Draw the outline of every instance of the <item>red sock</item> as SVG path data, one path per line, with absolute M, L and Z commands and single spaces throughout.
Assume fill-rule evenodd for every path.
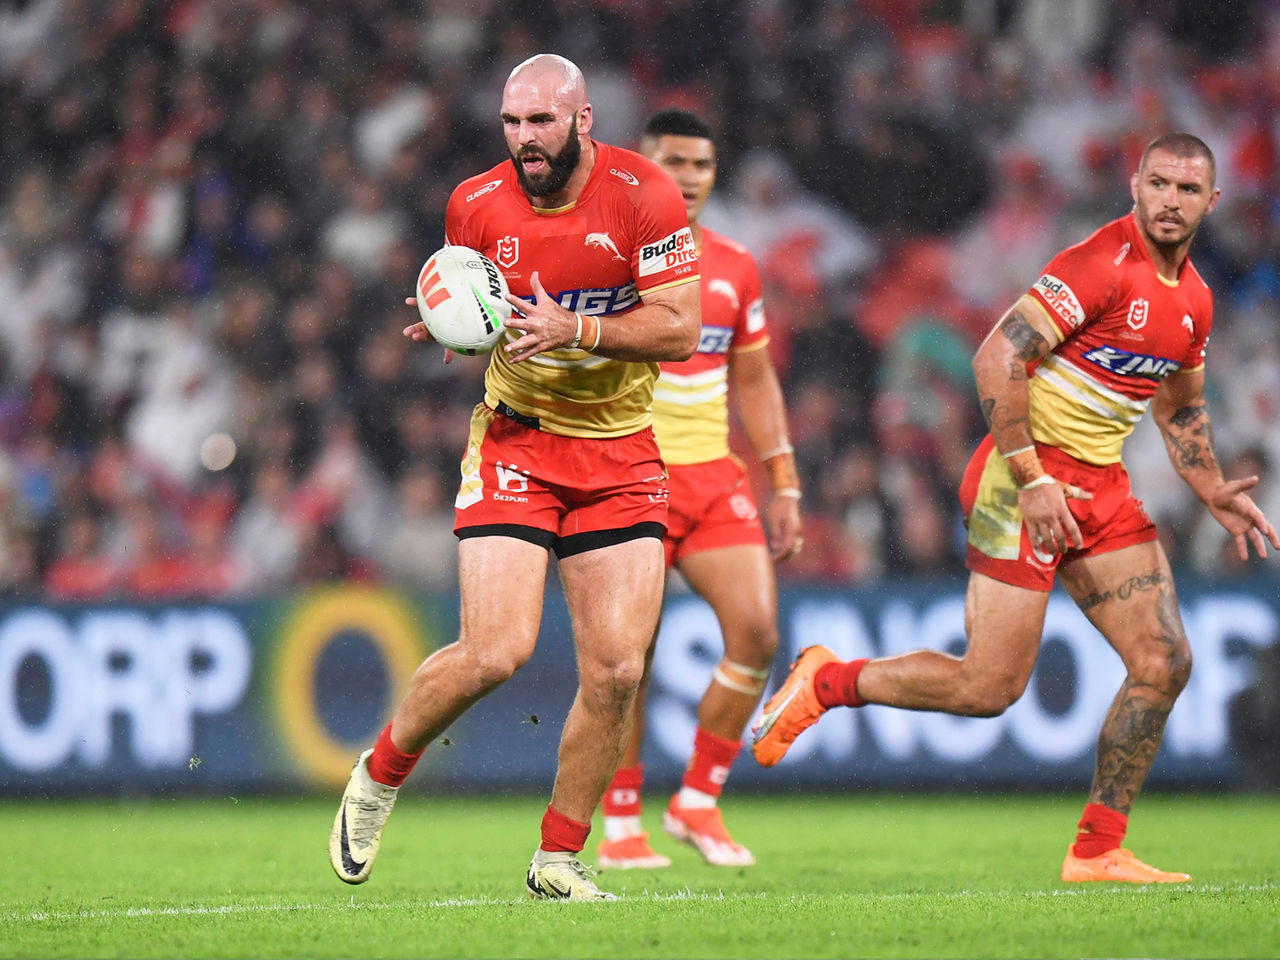
M 864 705 L 865 701 L 858 695 L 856 687 L 858 676 L 868 661 L 867 657 L 846 662 L 834 662 L 825 664 L 818 669 L 814 676 L 816 698 L 821 705 L 828 708 L 836 706 L 858 707 Z
M 620 767 L 616 772 L 604 795 L 602 802 L 602 811 L 605 816 L 614 817 L 637 816 L 641 815 L 641 790 L 643 779 L 643 767 L 638 764 L 632 767 Z
M 582 851 L 592 825 L 588 822 L 584 823 L 571 820 L 548 805 L 541 824 L 541 839 L 540 849 L 551 852 L 565 852 L 576 853 Z
M 1100 804 L 1088 803 L 1084 809 L 1084 813 L 1078 824 L 1079 831 L 1072 849 L 1073 854 L 1080 858 L 1092 858 L 1119 847 L 1123 841 L 1127 827 L 1127 816 Z
M 415 754 L 404 753 L 395 746 L 390 737 L 391 723 L 383 730 L 367 763 L 369 774 L 374 781 L 389 786 L 398 787 L 403 784 L 421 756 L 422 750 Z
M 682 785 L 716 797 L 720 795 L 732 765 L 742 747 L 741 740 L 730 740 L 711 733 L 699 727 L 695 736 L 694 751 L 682 780 Z

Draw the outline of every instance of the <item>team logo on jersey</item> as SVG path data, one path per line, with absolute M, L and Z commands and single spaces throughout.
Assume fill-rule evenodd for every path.
M 1140 330 L 1146 325 L 1149 311 L 1149 301 L 1143 298 L 1138 298 L 1130 302 L 1127 319 L 1127 323 L 1129 327 L 1135 330 Z
M 1181 323 L 1182 326 L 1186 328 L 1193 337 L 1195 332 L 1193 318 L 1189 315 L 1184 314 Z
M 726 297 L 735 311 L 740 307 L 740 301 L 737 292 L 733 286 L 728 280 L 721 278 L 717 278 L 710 281 L 708 285 L 708 291 L 712 293 L 718 293 Z
M 747 310 L 747 323 L 746 327 L 748 333 L 756 333 L 765 327 L 765 313 L 764 304 L 762 299 L 757 299 L 748 305 Z
M 1038 291 L 1043 299 L 1056 314 L 1073 329 L 1078 327 L 1085 319 L 1084 311 L 1072 289 L 1063 281 L 1053 275 L 1045 274 L 1036 281 L 1032 289 Z
M 588 247 L 598 247 L 603 249 L 612 254 L 613 259 L 625 262 L 626 258 L 621 255 L 616 245 L 607 232 L 593 232 L 587 234 L 585 238 L 585 245 Z
M 1158 382 L 1181 367 L 1180 361 L 1147 355 L 1128 352 L 1111 346 L 1100 346 L 1085 353 L 1082 357 L 1112 374 L 1140 377 Z
M 639 186 L 639 180 L 632 174 L 628 171 L 615 168 L 610 168 L 609 173 L 626 183 L 632 186 Z
M 1131 247 L 1130 243 L 1126 242 L 1120 249 L 1113 261 L 1114 265 L 1118 267 L 1123 261 L 1127 255 Z
M 503 180 L 496 180 L 485 184 L 466 196 L 465 202 L 469 203 L 478 198 L 491 192 L 502 184 Z
M 697 259 L 696 249 L 690 227 L 686 226 L 661 240 L 644 246 L 640 254 L 637 278 L 641 278 L 677 267 L 696 263 Z
M 505 268 L 511 268 L 519 259 L 519 237 L 507 236 L 500 239 L 497 243 L 496 253 L 494 259 L 499 265 Z

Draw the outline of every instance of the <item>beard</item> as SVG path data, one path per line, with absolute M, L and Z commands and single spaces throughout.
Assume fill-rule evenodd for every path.
M 1179 217 L 1180 229 L 1170 237 L 1162 238 L 1157 232 L 1158 226 L 1156 222 L 1156 217 L 1149 216 L 1139 208 L 1139 224 L 1151 242 L 1159 249 L 1172 252 L 1185 243 L 1190 241 L 1196 233 L 1203 218 L 1191 222 Z
M 512 158 L 515 165 L 520 185 L 529 196 L 541 198 L 554 195 L 565 188 L 581 160 L 581 145 L 575 130 L 558 153 L 553 156 L 538 148 L 532 147 L 523 149 Z M 536 175 L 529 175 L 520 160 L 529 156 L 539 156 L 546 162 L 546 170 Z

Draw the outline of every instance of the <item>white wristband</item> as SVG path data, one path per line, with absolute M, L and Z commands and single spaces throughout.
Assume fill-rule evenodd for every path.
M 1047 474 L 1043 474 L 1037 477 L 1026 484 L 1018 487 L 1018 491 L 1024 491 L 1049 484 L 1053 484 L 1057 482 L 1053 477 Z
M 602 333 L 602 329 L 603 325 L 601 316 L 596 316 L 596 335 L 595 340 L 592 345 L 588 350 L 590 352 L 594 351 L 599 345 Z
M 783 497 L 792 498 L 797 500 L 801 499 L 802 493 L 800 489 L 795 487 L 785 487 L 773 491 L 773 496 L 778 497 Z
M 1002 454 L 1002 457 L 1007 460 L 1013 457 L 1026 452 L 1034 452 L 1036 447 L 1032 444 Z
M 759 458 L 762 463 L 776 456 L 794 453 L 794 447 L 787 441 L 783 441 L 779 446 L 765 453 L 760 454 Z
M 574 349 L 578 348 L 581 341 L 583 322 L 583 317 L 581 313 L 575 312 L 575 316 L 577 320 L 577 327 L 575 335 L 569 346 Z

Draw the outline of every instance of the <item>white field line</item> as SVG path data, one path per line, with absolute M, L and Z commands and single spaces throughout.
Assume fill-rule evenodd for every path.
M 325 913 L 349 910 L 374 912 L 411 909 L 439 909 L 477 907 L 508 907 L 526 902 L 524 898 L 477 897 L 395 902 L 295 903 L 254 903 L 172 907 L 19 912 L 11 911 L 5 918 L 12 922 L 34 923 L 141 918 L 185 917 L 293 913 Z M 1133 886 L 1116 884 L 1103 886 L 1092 885 L 1044 890 L 1011 891 L 969 890 L 942 892 L 917 891 L 879 894 L 849 894 L 851 898 L 877 900 L 961 900 L 1002 896 L 1033 898 L 1147 892 L 1161 885 Z M 765 892 L 746 893 L 696 892 L 686 889 L 672 892 L 644 892 L 623 897 L 620 902 L 734 902 L 772 900 L 795 902 L 810 898 L 799 894 L 779 896 Z M 1233 885 L 1205 884 L 1175 887 L 1189 893 L 1254 893 L 1275 891 L 1280 885 L 1265 883 Z

